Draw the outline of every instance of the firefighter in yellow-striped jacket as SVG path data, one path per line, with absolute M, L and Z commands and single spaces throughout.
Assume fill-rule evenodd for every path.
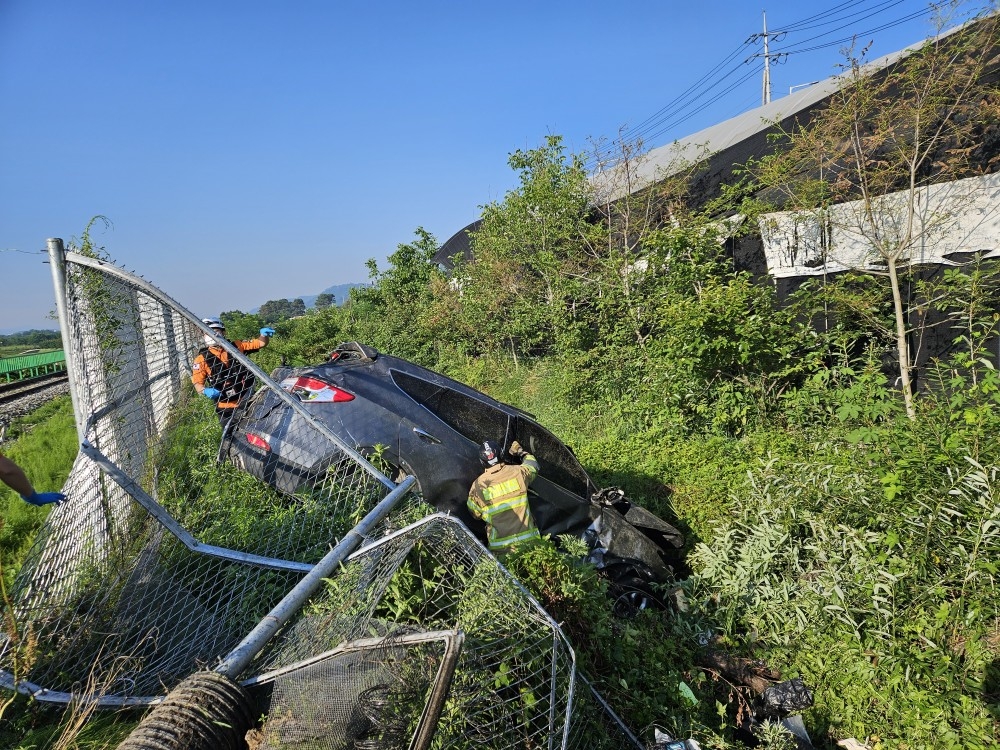
M 513 544 L 537 538 L 541 535 L 533 520 L 528 501 L 528 487 L 538 474 L 539 465 L 535 457 L 523 449 L 516 440 L 511 444 L 510 454 L 521 459 L 521 464 L 506 463 L 497 444 L 492 441 L 485 441 L 480 448 L 480 457 L 485 467 L 484 471 L 474 482 L 469 492 L 468 507 L 472 514 L 486 523 L 489 549 L 496 554 L 506 552 Z

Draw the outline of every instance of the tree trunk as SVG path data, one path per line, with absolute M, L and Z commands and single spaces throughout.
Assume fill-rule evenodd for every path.
M 910 420 L 916 420 L 916 414 L 913 399 L 910 355 L 906 329 L 906 313 L 900 289 L 895 256 L 887 257 L 888 271 L 892 293 L 896 328 L 896 337 L 898 364 L 901 388 L 907 415 Z

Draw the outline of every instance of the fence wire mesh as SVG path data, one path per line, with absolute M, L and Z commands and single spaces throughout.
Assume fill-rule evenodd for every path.
M 254 681 L 260 712 L 267 717 L 259 729 L 250 733 L 249 744 L 256 750 L 273 750 L 290 747 L 328 747 L 361 750 L 365 748 L 427 748 L 434 733 L 461 648 L 462 634 L 453 631 L 426 633 L 403 633 L 392 636 L 345 643 L 328 653 Z
M 289 446 L 284 459 L 299 468 L 295 491 L 283 491 L 216 458 L 229 412 L 194 391 L 191 367 L 210 347 L 231 364 L 227 375 L 286 395 L 271 381 L 251 378 L 244 343 L 230 344 L 149 284 L 109 264 L 68 253 L 63 300 L 72 350 L 69 359 L 79 429 L 84 445 L 64 489 L 69 501 L 53 509 L 20 571 L 11 593 L 19 636 L 4 635 L 0 660 L 8 686 L 18 682 L 44 697 L 58 699 L 88 679 L 100 681 L 105 700 L 141 700 L 162 695 L 190 672 L 210 666 L 228 652 L 357 521 L 395 486 L 391 481 L 304 418 L 296 421 L 297 444 L 312 446 L 307 456 Z
M 0 685 L 56 702 L 85 696 L 111 706 L 154 702 L 191 674 L 220 664 L 324 555 L 395 488 L 395 484 L 315 420 L 301 403 L 258 370 L 247 355 L 267 341 L 229 342 L 149 283 L 104 261 L 59 251 L 65 277 L 54 272 L 81 448 L 64 490 L 69 500 L 53 509 L 14 581 L 9 624 L 0 637 Z M 576 670 L 573 650 L 556 623 L 459 521 L 449 516 L 427 515 L 428 507 L 409 495 L 387 520 L 365 533 L 362 547 L 255 657 L 240 677 L 259 699 L 267 718 L 248 747 L 486 747 L 491 748 L 642 747 Z M 244 404 L 256 387 L 287 417 L 270 417 L 266 430 L 249 431 Z M 191 380 L 195 363 L 217 369 L 205 385 L 218 385 L 223 397 L 213 402 L 198 393 Z M 223 406 L 225 396 L 241 389 L 234 409 Z
M 432 747 L 533 748 L 617 748 L 642 747 L 610 709 L 600 701 L 577 673 L 573 649 L 557 624 L 489 552 L 454 517 L 436 514 L 358 550 L 312 602 L 308 613 L 259 654 L 251 672 L 281 672 L 289 683 L 298 679 L 295 663 L 308 663 L 311 655 L 327 651 L 335 644 L 374 638 L 397 639 L 416 633 L 458 631 L 465 637 L 435 731 Z M 270 703 L 261 710 L 270 717 L 261 731 L 282 737 L 283 726 L 304 734 L 320 733 L 323 718 L 312 719 L 305 710 L 294 714 L 293 722 L 286 703 L 276 712 Z M 305 744 L 315 748 L 366 747 L 367 732 L 380 723 L 355 723 L 354 744 Z M 358 690 L 343 716 L 364 714 Z M 405 747 L 386 735 L 380 747 Z M 304 670 L 303 681 L 312 680 L 312 673 Z M 415 691 L 393 687 L 409 696 Z M 279 747 L 300 747 L 292 742 Z M 350 683 L 362 681 L 359 674 Z

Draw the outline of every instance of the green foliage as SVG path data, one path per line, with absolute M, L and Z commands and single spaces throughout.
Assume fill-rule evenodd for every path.
M 389 256 L 386 269 L 369 262 L 371 286 L 354 289 L 347 301 L 275 323 L 279 335 L 255 357 L 262 368 L 319 362 L 339 342 L 354 339 L 432 367 L 530 412 L 574 449 L 598 486 L 622 486 L 630 499 L 683 529 L 694 575 L 682 584 L 688 611 L 645 611 L 631 621 L 613 618 L 604 583 L 571 540 L 545 540 L 517 549 L 503 561 L 564 627 L 588 676 L 633 727 L 669 726 L 675 736 L 697 736 L 705 747 L 736 747 L 734 724 L 747 707 L 745 693 L 698 663 L 706 632 L 739 654 L 759 659 L 816 687 L 816 704 L 804 717 L 815 740 L 828 746 L 846 735 L 866 739 L 872 747 L 991 747 L 1000 726 L 995 700 L 1000 649 L 997 573 L 1000 550 L 1000 374 L 993 348 L 1000 326 L 1000 263 L 981 259 L 961 268 L 899 276 L 911 293 L 904 317 L 948 327 L 957 345 L 946 361 L 923 363 L 913 403 L 901 400 L 886 358 L 899 346 L 891 288 L 872 274 L 849 273 L 804 284 L 783 307 L 771 288 L 734 271 L 723 242 L 723 228 L 682 208 L 687 186 L 677 183 L 615 204 L 598 202 L 579 158 L 552 135 L 538 148 L 510 155 L 519 185 L 498 202 L 483 207 L 482 228 L 473 238 L 474 260 L 447 274 L 432 261 L 437 241 L 423 229 Z M 214 465 L 219 431 L 206 399 L 192 399 L 178 411 L 170 438 L 159 447 L 161 498 L 185 523 L 202 521 L 216 543 L 232 544 L 277 534 L 309 507 L 290 508 L 237 472 Z M 474 634 L 501 580 L 494 566 L 479 565 L 458 582 L 419 544 L 389 585 L 377 617 L 410 623 L 455 622 Z M 800 150 L 797 161 L 770 161 L 772 188 L 794 180 L 801 205 L 824 205 L 837 187 L 815 181 Z M 707 212 L 727 216 L 738 202 L 751 218 L 771 208 L 775 190 L 754 193 L 752 167 Z M 2 539 L 6 572 L 45 513 L 11 505 Z M 66 447 L 19 453 L 43 486 L 59 486 L 61 477 L 28 459 L 44 452 L 68 471 L 76 435 L 63 415 Z M 266 319 L 236 311 L 223 313 L 232 338 L 253 338 Z M 496 690 L 510 690 L 522 665 L 513 660 L 490 676 Z M 778 749 L 788 740 L 775 726 L 761 726 L 758 741 Z M 43 432 L 43 423 L 19 437 L 18 444 Z M 95 284 L 96 305 L 114 305 Z M 352 586 L 341 581 L 345 607 Z M 100 335 L 113 345 L 113 325 Z
M 216 461 L 221 434 L 211 401 L 196 397 L 192 389 L 184 391 L 184 397 L 172 412 L 164 438 L 156 448 L 151 464 L 157 466 L 155 499 L 184 527 L 196 531 L 201 542 L 226 547 L 244 549 L 273 549 L 275 542 L 294 532 L 298 541 L 301 560 L 317 560 L 329 549 L 330 527 L 321 521 L 329 516 L 330 509 L 317 489 L 313 497 L 307 489 L 300 490 L 294 499 L 280 493 L 229 463 Z M 364 509 L 345 509 L 339 527 L 344 533 L 359 521 L 352 514 Z M 311 539 L 304 532 L 313 529 Z
M 259 329 L 265 326 L 265 320 L 258 314 L 252 314 L 244 313 L 238 310 L 222 312 L 219 317 L 226 327 L 226 334 L 232 340 L 240 340 L 253 339 L 259 337 Z
M 952 464 L 972 443 L 987 438 L 993 457 L 998 446 L 992 424 L 987 435 L 967 433 L 954 444 L 941 444 L 936 429 L 914 434 L 908 419 L 885 425 L 875 446 L 838 440 L 816 444 L 809 463 L 785 464 L 772 460 L 757 470 L 748 492 L 732 507 L 737 517 L 721 525 L 711 541 L 699 545 L 690 559 L 697 571 L 694 600 L 720 623 L 721 630 L 825 689 L 811 716 L 836 736 L 874 735 L 918 746 L 988 747 L 997 725 L 976 697 L 988 667 L 997 657 L 997 647 L 987 645 L 994 636 L 998 613 L 994 558 L 1000 546 L 998 470 L 966 460 Z
M 396 251 L 388 256 L 389 267 L 381 271 L 373 259 L 368 261 L 371 286 L 353 288 L 342 316 L 344 338 L 362 341 L 388 353 L 405 357 L 424 364 L 432 364 L 455 339 L 458 332 L 454 318 L 450 313 L 454 295 L 437 265 L 432 259 L 437 250 L 435 237 L 419 226 L 413 242 L 398 245 Z
M 306 308 L 304 301 L 300 298 L 289 300 L 284 298 L 279 300 L 270 300 L 261 305 L 257 314 L 267 325 L 273 325 L 281 321 L 300 316 L 305 314 Z
M 27 699 L 19 698 L 17 706 L 17 719 L 0 723 L 0 746 L 14 750 L 40 750 L 44 748 L 70 747 L 74 750 L 113 750 L 119 746 L 138 723 L 140 716 L 137 710 L 106 711 L 98 712 L 85 722 L 80 721 L 81 707 L 74 703 L 61 708 Z M 73 743 L 68 745 L 57 745 L 60 741 Z
M 283 362 L 293 366 L 316 364 L 327 359 L 331 351 L 346 338 L 344 332 L 344 316 L 340 308 L 331 306 L 323 309 L 311 311 L 305 316 L 294 321 L 280 323 L 276 324 L 276 334 L 271 340 L 267 348 L 254 354 L 256 361 L 267 373 Z
M 515 357 L 521 352 L 546 353 L 574 345 L 585 332 L 585 310 L 591 303 L 594 287 L 586 272 L 588 239 L 599 229 L 587 219 L 590 211 L 590 189 L 581 157 L 568 155 L 560 137 L 550 135 L 541 148 L 514 152 L 507 163 L 519 173 L 519 186 L 508 193 L 502 202 L 484 205 L 481 226 L 471 237 L 475 261 L 456 269 L 462 292 L 462 318 L 474 336 L 478 352 L 509 352 Z

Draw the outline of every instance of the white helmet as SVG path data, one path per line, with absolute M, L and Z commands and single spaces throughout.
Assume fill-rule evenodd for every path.
M 219 318 L 215 317 L 208 317 L 210 318 L 205 318 L 200 321 L 214 331 L 217 331 L 221 333 L 225 331 L 225 326 Z M 204 343 L 208 346 L 218 345 L 217 338 L 206 334 L 203 337 Z

